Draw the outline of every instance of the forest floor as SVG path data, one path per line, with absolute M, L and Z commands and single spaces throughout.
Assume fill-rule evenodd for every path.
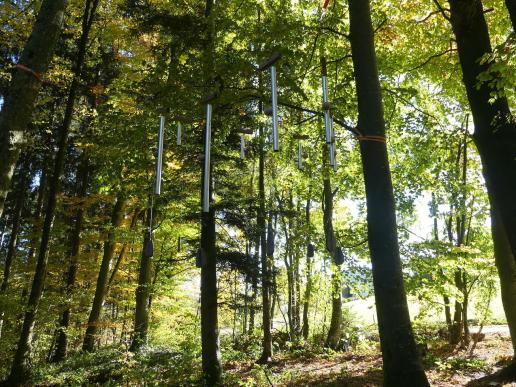
M 225 366 L 226 370 L 239 385 L 290 386 L 336 386 L 369 387 L 382 385 L 381 357 L 377 347 L 354 352 L 313 355 L 309 353 L 278 355 L 270 367 L 258 367 L 250 362 L 231 362 Z M 477 343 L 473 354 L 471 354 L 471 344 L 469 349 L 453 348 L 442 340 L 436 339 L 427 342 L 428 350 L 424 357 L 424 362 L 426 373 L 432 386 L 438 387 L 459 386 L 479 387 L 484 386 L 516 386 L 516 384 L 498 384 L 479 380 L 497 371 L 509 363 L 512 355 L 512 347 L 507 326 L 491 326 L 482 328 L 486 337 Z M 471 332 L 477 332 L 478 328 L 472 327 Z

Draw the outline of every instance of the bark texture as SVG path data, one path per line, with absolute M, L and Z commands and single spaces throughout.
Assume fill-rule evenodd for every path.
M 498 98 L 492 103 L 490 102 L 492 87 L 489 83 L 478 84 L 478 76 L 489 68 L 489 63 L 480 63 L 481 57 L 492 52 L 488 29 L 484 15 L 482 4 L 480 0 L 449 0 L 451 15 L 450 20 L 457 44 L 458 52 L 463 75 L 463 80 L 471 110 L 475 127 L 473 138 L 479 152 L 482 162 L 484 175 L 491 204 L 499 208 L 501 219 L 504 225 L 514 258 L 516 258 L 516 188 L 516 124 L 511 114 L 506 98 Z
M 409 315 L 400 262 L 394 199 L 386 143 L 377 139 L 385 136 L 385 126 L 374 44 L 369 0 L 349 0 L 350 24 L 350 36 L 359 114 L 358 127 L 363 136 L 379 136 L 361 139 L 360 146 L 364 176 L 367 204 L 368 242 L 371 255 L 376 305 L 383 361 L 384 383 L 385 387 L 411 386 L 416 387 L 429 385 L 417 353 Z
M 91 352 L 94 351 L 94 346 L 100 320 L 102 309 L 106 295 L 107 286 L 109 278 L 109 272 L 116 245 L 116 239 L 115 232 L 120 226 L 124 217 L 124 211 L 126 199 L 121 192 L 118 196 L 112 212 L 110 228 L 104 246 L 102 259 L 97 280 L 94 298 L 88 319 L 88 323 L 82 347 L 83 351 Z
M 22 65 L 15 68 L 0 116 L 0 216 L 2 215 L 6 196 L 9 189 L 13 172 L 24 143 L 25 132 L 31 118 L 37 96 L 42 84 L 41 79 L 47 70 L 53 56 L 54 50 L 62 29 L 67 0 L 43 0 L 37 18 L 30 36 L 24 48 L 18 64 Z

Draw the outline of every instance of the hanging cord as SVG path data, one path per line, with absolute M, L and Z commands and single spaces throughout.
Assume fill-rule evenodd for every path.
M 377 135 L 360 135 L 362 134 L 356 136 L 356 138 L 360 141 L 371 141 L 375 142 L 386 143 L 386 138 L 385 136 Z
M 31 75 L 35 78 L 40 82 L 43 82 L 41 73 L 38 73 L 30 68 L 22 64 L 16 64 L 15 67 L 16 68 Z

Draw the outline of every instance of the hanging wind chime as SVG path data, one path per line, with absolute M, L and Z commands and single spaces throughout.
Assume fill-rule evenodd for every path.
M 252 129 L 248 128 L 243 128 L 236 131 L 240 134 L 240 159 L 243 160 L 245 159 L 246 155 L 245 136 L 247 134 L 251 134 L 253 133 Z
M 154 195 L 161 195 L 162 170 L 163 160 L 164 129 L 165 125 L 165 117 L 161 114 L 158 136 L 158 140 L 156 156 L 156 172 L 154 190 Z M 148 226 L 148 230 L 146 234 L 144 239 L 144 243 L 143 254 L 147 257 L 152 257 L 154 252 L 153 235 L 153 218 L 154 196 L 151 196 L 151 204 L 148 215 L 149 219 Z
M 276 67 L 275 63 L 281 58 L 281 54 L 279 52 L 275 52 L 267 61 L 261 64 L 258 68 L 259 71 L 263 71 L 270 68 L 271 72 L 271 76 L 272 112 L 272 122 L 273 136 L 272 134 L 273 150 L 275 151 L 279 151 L 278 116 L 277 88 L 277 80 Z
M 177 123 L 176 138 L 176 143 L 178 146 L 182 145 L 182 126 L 181 122 L 179 122 Z
M 299 169 L 303 171 L 304 167 L 303 163 L 304 161 L 304 157 L 302 145 L 302 140 L 306 140 L 310 137 L 307 135 L 296 134 L 292 137 L 297 141 L 297 164 Z
M 211 130 L 212 112 L 213 108 L 212 101 L 218 97 L 217 93 L 211 95 L 204 98 L 203 101 L 206 107 L 206 120 L 204 144 L 204 167 L 203 171 L 202 192 L 202 211 L 206 213 L 210 211 L 210 188 L 211 149 Z
M 321 57 L 321 72 L 322 80 L 323 102 L 323 109 L 325 128 L 325 138 L 328 148 L 330 163 L 335 172 L 337 170 L 335 137 L 333 127 L 333 118 L 331 114 L 331 105 L 329 101 L 328 87 L 327 70 L 327 65 L 325 57 Z

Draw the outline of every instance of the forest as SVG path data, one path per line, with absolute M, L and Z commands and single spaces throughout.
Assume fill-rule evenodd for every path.
M 0 386 L 377 386 L 396 387 L 516 385 L 516 0 L 0 0 Z

